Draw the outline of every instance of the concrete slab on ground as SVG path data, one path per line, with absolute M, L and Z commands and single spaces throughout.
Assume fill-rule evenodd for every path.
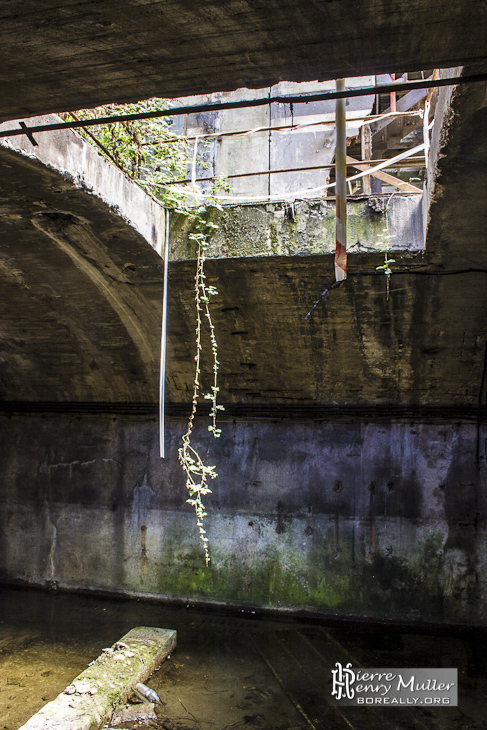
M 26 723 L 20 730 L 42 730 L 53 727 L 60 727 L 72 730 L 96 730 L 112 711 L 114 703 L 124 702 L 137 683 L 145 680 L 176 646 L 176 631 L 149 627 L 136 627 L 130 631 L 118 642 L 105 651 L 84 671 L 54 700 L 50 702 Z

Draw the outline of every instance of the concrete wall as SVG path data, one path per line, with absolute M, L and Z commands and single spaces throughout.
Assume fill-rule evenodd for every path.
M 158 391 L 163 271 L 164 209 L 92 146 L 70 129 L 38 135 L 38 146 L 33 146 L 27 138 L 14 137 L 0 144 L 0 400 L 106 400 L 111 397 L 132 401 L 156 400 Z M 47 117 L 39 121 L 52 121 L 58 117 Z
M 229 194 L 254 200 L 283 195 L 289 200 L 307 197 L 305 191 L 312 189 L 316 198 L 330 178 L 329 166 L 335 158 L 335 111 L 336 101 L 328 101 L 288 104 L 273 103 L 266 106 L 231 109 L 173 117 L 173 129 L 180 134 L 188 134 L 191 138 L 212 133 L 245 132 L 244 136 L 231 136 L 199 140 L 198 153 L 206 165 L 197 168 L 197 177 L 210 179 L 215 175 L 228 177 Z M 282 81 L 274 86 L 262 89 L 241 88 L 231 92 L 173 100 L 176 105 L 193 105 L 254 99 L 269 99 L 282 96 L 330 92 L 336 89 L 335 81 L 299 83 Z M 360 122 L 352 121 L 371 113 L 375 96 L 351 97 L 346 100 L 347 137 L 355 137 L 359 132 Z M 346 78 L 346 88 L 370 87 L 375 85 L 375 75 Z M 305 171 L 300 168 L 321 166 L 325 168 Z M 192 167 L 189 163 L 186 176 L 191 179 Z M 295 170 L 277 174 L 278 170 Z M 299 126 L 319 123 L 319 126 Z M 230 177 L 244 174 L 249 177 Z
M 281 80 L 308 81 L 374 73 L 428 69 L 484 59 L 487 11 L 484 3 L 414 0 L 404 3 L 392 3 L 388 0 L 313 2 L 245 0 L 222 0 L 164 2 L 160 0 L 105 0 L 95 3 L 74 3 L 70 0 L 52 3 L 25 0 L 5 3 L 0 30 L 0 56 L 4 73 L 0 81 L 0 119 L 14 119 L 30 114 L 85 108 L 112 101 L 135 101 L 153 96 L 174 97 L 247 87 L 256 88 L 272 85 Z
M 336 245 L 336 200 L 299 201 L 293 204 L 279 203 L 252 205 L 226 206 L 221 212 L 211 208 L 211 217 L 219 226 L 210 241 L 206 254 L 208 259 L 217 259 L 280 256 L 304 256 L 326 254 L 334 254 Z M 422 195 L 401 193 L 388 196 L 378 196 L 347 201 L 347 253 L 352 254 L 374 253 L 390 251 L 416 252 L 424 250 L 424 241 L 422 217 Z M 196 249 L 188 237 L 192 225 L 186 217 L 171 212 L 169 251 L 171 261 L 186 261 L 196 258 Z
M 222 439 L 214 441 L 203 422 L 196 425 L 196 442 L 209 463 L 216 463 L 219 474 L 207 499 L 211 565 L 206 569 L 192 509 L 185 502 L 184 478 L 176 457 L 185 423 L 172 421 L 167 428 L 167 461 L 158 459 L 157 425 L 153 419 L 51 416 L 43 418 L 25 415 L 0 418 L 0 447 L 3 462 L 0 495 L 0 575 L 3 580 L 17 579 L 42 585 L 56 581 L 66 588 L 88 588 L 236 605 L 391 618 L 484 622 L 487 598 L 486 582 L 485 497 L 480 490 L 486 475 L 477 468 L 477 455 L 484 463 L 486 434 L 473 424 L 383 423 L 224 423 Z

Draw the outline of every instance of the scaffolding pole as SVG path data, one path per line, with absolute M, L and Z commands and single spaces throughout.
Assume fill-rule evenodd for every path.
M 335 278 L 336 282 L 344 281 L 347 276 L 346 230 L 347 181 L 346 176 L 347 172 L 346 153 L 346 130 L 345 103 L 343 98 L 337 98 L 336 103 L 336 153 L 335 157 L 336 165 L 336 240 L 335 263 Z M 345 79 L 337 79 L 336 84 L 336 92 L 343 92 L 345 88 Z

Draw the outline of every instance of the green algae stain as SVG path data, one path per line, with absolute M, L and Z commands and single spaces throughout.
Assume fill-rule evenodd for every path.
M 247 545 L 245 549 L 230 553 L 221 550 L 215 540 L 212 545 L 212 561 L 207 569 L 203 566 L 199 545 L 191 550 L 175 550 L 167 561 L 158 561 L 154 565 L 145 587 L 150 592 L 173 597 L 189 597 L 195 600 L 203 600 L 280 608 L 334 608 L 348 606 L 353 602 L 350 567 L 346 562 L 333 559 L 330 546 L 323 544 L 317 545 L 313 551 L 294 552 L 290 543 L 276 536 L 274 545 L 267 544 L 264 549 L 260 548 L 254 552 L 254 547 Z
M 269 237 L 271 249 L 274 255 L 279 252 L 279 238 L 276 224 L 272 221 L 269 226 Z

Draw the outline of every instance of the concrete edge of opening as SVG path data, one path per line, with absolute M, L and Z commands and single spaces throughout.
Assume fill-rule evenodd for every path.
M 24 156 L 37 161 L 59 172 L 64 178 L 68 178 L 75 187 L 100 198 L 117 214 L 142 235 L 153 248 L 162 256 L 164 248 L 165 212 L 164 208 L 118 168 L 73 130 L 67 129 L 40 133 L 35 136 L 36 146 L 31 143 L 25 134 L 0 140 L 0 145 L 17 152 Z M 29 125 L 54 123 L 62 120 L 55 114 L 29 118 Z M 0 125 L 0 129 L 12 129 L 13 121 Z
M 451 122 L 452 111 L 451 106 L 451 101 L 457 87 L 453 86 L 439 88 L 431 136 L 427 166 L 427 180 L 423 195 L 423 215 L 424 235 L 426 240 L 431 205 L 435 195 L 436 180 L 438 173 L 438 163 L 442 156 L 442 150 L 448 137 L 448 128 Z M 463 67 L 440 69 L 440 78 L 450 78 L 462 76 Z

